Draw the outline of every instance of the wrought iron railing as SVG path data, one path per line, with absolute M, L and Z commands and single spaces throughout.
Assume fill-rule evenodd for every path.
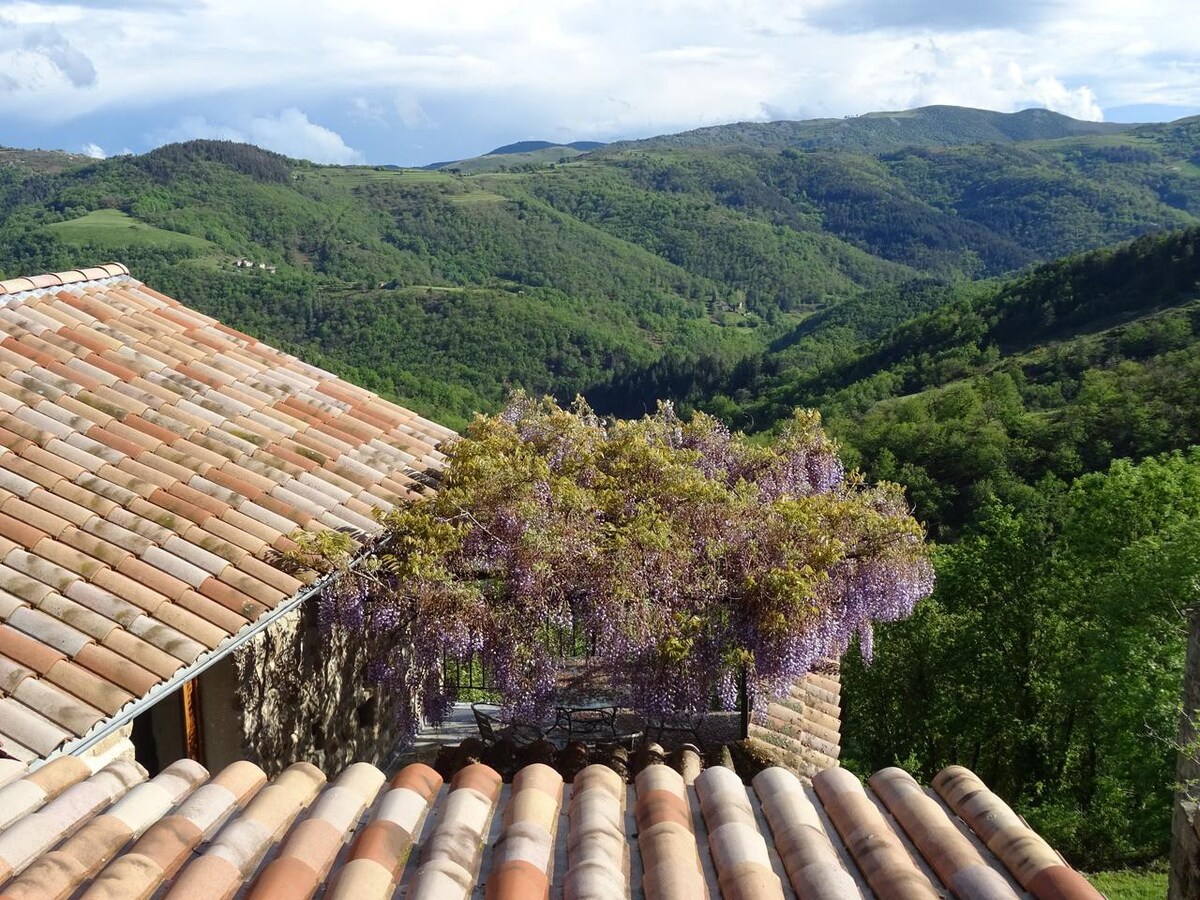
M 494 676 L 480 657 L 474 656 L 467 661 L 444 656 L 442 661 L 444 682 L 447 688 L 453 689 L 459 701 L 473 702 L 495 698 Z M 561 659 L 586 659 L 591 657 L 595 650 L 595 638 L 577 623 L 566 626 L 544 626 L 542 634 L 542 641 L 553 657 Z

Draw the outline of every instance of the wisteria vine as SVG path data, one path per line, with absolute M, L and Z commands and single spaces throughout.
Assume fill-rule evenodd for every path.
M 553 628 L 573 628 L 587 637 L 590 664 L 624 690 L 627 704 L 650 716 L 708 710 L 715 700 L 732 706 L 742 670 L 755 700 L 778 691 L 822 661 L 840 655 L 857 634 L 869 655 L 873 623 L 903 619 L 933 588 L 933 573 L 922 533 L 896 484 L 871 485 L 844 470 L 815 413 L 798 411 L 771 446 L 756 444 L 701 413 L 683 422 L 668 403 L 637 421 L 603 420 L 579 400 L 569 409 L 517 393 L 498 416 L 478 418 L 449 448 L 440 488 L 434 495 L 390 512 L 378 545 L 352 565 L 345 547 L 305 545 L 308 564 L 341 570 L 322 595 L 321 622 L 360 633 L 372 651 L 371 673 L 393 696 L 402 731 L 411 737 L 422 721 L 441 721 L 455 698 L 443 675 L 444 660 L 482 661 L 504 700 L 503 715 L 537 721 L 550 711 L 558 661 L 546 634 Z

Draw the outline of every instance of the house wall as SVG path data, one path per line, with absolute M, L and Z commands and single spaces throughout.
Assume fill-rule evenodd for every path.
M 204 758 L 203 762 L 210 771 L 216 772 L 245 756 L 242 716 L 235 701 L 239 690 L 239 676 L 235 660 L 230 656 L 226 656 L 199 676 L 199 702 Z
M 214 683 L 211 688 L 202 687 L 205 710 L 206 747 L 226 746 L 230 733 L 241 732 L 240 754 L 272 774 L 294 761 L 308 761 L 332 776 L 355 760 L 383 764 L 398 739 L 391 711 L 379 689 L 369 683 L 366 674 L 367 657 L 359 645 L 344 633 L 321 635 L 316 623 L 315 603 L 308 603 L 282 618 L 237 651 L 229 668 L 213 667 Z M 208 702 L 231 696 L 237 728 L 227 728 L 219 716 L 209 717 Z M 221 729 L 221 737 L 214 736 L 214 729 Z
M 149 710 L 141 715 L 149 718 L 153 739 L 153 748 L 156 758 L 152 760 L 139 756 L 139 761 L 150 771 L 156 774 L 171 763 L 185 756 L 185 748 L 183 734 L 183 717 L 178 693 L 174 693 L 157 703 Z
M 127 724 L 117 730 L 82 754 L 81 758 L 94 772 L 98 771 L 116 760 L 135 760 L 135 749 L 131 740 L 132 724 Z

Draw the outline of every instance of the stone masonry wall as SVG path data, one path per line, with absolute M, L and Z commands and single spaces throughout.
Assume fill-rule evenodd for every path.
M 824 769 L 837 766 L 840 755 L 840 675 L 836 663 L 829 663 L 795 682 L 787 694 L 773 699 L 764 710 L 756 710 L 749 728 L 749 741 L 765 759 L 791 769 L 803 778 L 811 778 Z
M 296 760 L 310 762 L 331 776 L 357 760 L 379 764 L 389 757 L 397 738 L 391 711 L 384 697 L 366 678 L 366 653 L 344 633 L 322 635 L 316 624 L 315 604 L 306 604 L 269 627 L 235 654 L 238 684 L 235 698 L 246 756 L 272 775 Z

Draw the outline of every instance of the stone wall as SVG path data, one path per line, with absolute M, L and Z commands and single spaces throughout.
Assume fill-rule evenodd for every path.
M 768 762 L 791 769 L 802 777 L 811 778 L 824 769 L 838 766 L 840 754 L 840 675 L 836 663 L 828 663 L 796 682 L 785 696 L 774 698 L 764 710 L 756 710 L 749 728 L 749 744 Z
M 135 748 L 130 738 L 132 731 L 132 724 L 128 724 L 118 729 L 80 755 L 80 757 L 94 773 L 115 761 L 120 760 L 135 761 Z
M 240 725 L 241 753 L 272 775 L 294 761 L 308 761 L 332 776 L 356 760 L 382 764 L 392 752 L 397 736 L 390 706 L 366 677 L 366 653 L 345 632 L 324 636 L 316 624 L 315 603 L 308 603 L 283 617 L 235 652 L 230 689 L 215 683 L 207 696 L 234 696 L 235 719 Z M 212 732 L 215 725 L 204 699 L 206 732 Z M 213 733 L 217 742 L 227 743 L 223 728 Z M 213 737 L 205 742 L 215 750 Z

